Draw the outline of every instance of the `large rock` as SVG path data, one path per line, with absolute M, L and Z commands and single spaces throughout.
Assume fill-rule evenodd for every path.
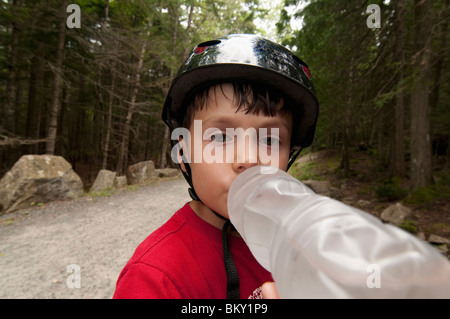
M 114 182 L 114 187 L 117 188 L 121 188 L 127 185 L 127 177 L 125 176 L 116 176 Z
M 163 169 L 155 169 L 154 172 L 154 176 L 162 178 L 165 177 L 173 177 L 181 175 L 179 169 L 173 168 L 165 168 Z
M 381 214 L 381 219 L 384 221 L 398 226 L 402 224 L 411 214 L 411 210 L 400 203 L 396 203 L 395 205 L 392 205 L 386 208 Z
M 339 192 L 337 188 L 333 187 L 330 182 L 326 181 L 308 180 L 304 180 L 303 183 L 314 191 L 315 193 L 329 197 L 336 198 L 339 196 Z
M 73 170 L 70 164 L 63 158 L 59 156 L 45 155 L 24 155 L 17 161 L 11 169 L 0 181 L 0 211 L 8 213 L 20 209 L 29 207 L 34 203 L 44 203 L 57 200 L 65 200 L 77 198 L 83 194 L 83 184 L 80 178 Z
M 104 191 L 104 190 L 113 188 L 116 175 L 116 172 L 111 171 L 102 169 L 98 173 L 96 179 L 90 190 L 90 192 L 99 192 Z
M 446 238 L 433 234 L 431 234 L 428 239 L 428 242 L 435 244 L 445 244 L 450 245 L 450 240 Z
M 152 178 L 154 170 L 155 170 L 155 166 L 153 161 L 149 160 L 150 161 L 145 161 L 137 163 L 128 167 L 126 176 L 128 184 L 132 185 L 135 184 L 141 184 L 150 181 Z

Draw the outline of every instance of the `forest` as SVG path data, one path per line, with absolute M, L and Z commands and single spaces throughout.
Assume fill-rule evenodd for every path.
M 339 173 L 344 178 L 352 177 L 352 154 L 357 150 L 365 152 L 376 160 L 377 175 L 392 180 L 406 181 L 410 191 L 426 187 L 440 179 L 450 184 L 450 106 L 449 24 L 450 16 L 449 0 L 399 0 L 395 1 L 329 0 L 300 1 L 222 0 L 1 0 L 0 9 L 0 177 L 24 154 L 55 154 L 65 158 L 88 186 L 101 168 L 123 175 L 128 165 L 151 159 L 160 168 L 175 166 L 170 157 L 169 133 L 160 117 L 166 92 L 181 63 L 196 44 L 230 33 L 251 33 L 263 35 L 288 47 L 309 65 L 320 104 L 320 114 L 315 140 L 310 150 L 333 149 L 338 151 L 340 158 Z M 368 10 L 369 5 L 376 5 L 374 11 Z

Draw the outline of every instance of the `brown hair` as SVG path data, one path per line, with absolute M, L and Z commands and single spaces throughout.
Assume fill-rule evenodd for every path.
M 271 117 L 280 112 L 291 112 L 292 110 L 289 106 L 290 104 L 283 95 L 276 91 L 265 86 L 250 83 L 238 82 L 231 83 L 234 91 L 234 103 L 236 107 L 236 112 L 244 110 L 246 114 L 262 114 L 265 116 L 271 116 Z M 211 94 L 215 94 L 215 89 L 218 85 L 224 94 L 223 87 L 224 82 L 212 85 L 196 92 L 191 99 L 186 100 L 186 110 L 182 119 L 179 123 L 182 123 L 182 127 L 189 128 L 193 120 L 195 112 L 203 109 L 207 105 L 206 101 L 209 99 Z

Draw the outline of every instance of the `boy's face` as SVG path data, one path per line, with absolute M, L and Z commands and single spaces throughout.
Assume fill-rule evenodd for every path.
M 244 110 L 237 111 L 234 102 L 234 92 L 231 83 L 215 87 L 206 102 L 206 106 L 195 112 L 193 121 L 189 129 L 190 135 L 190 156 L 184 145 L 184 152 L 190 159 L 191 174 L 194 188 L 201 201 L 209 208 L 229 219 L 227 208 L 227 198 L 230 185 L 239 174 L 249 168 L 256 165 L 267 165 L 276 166 L 283 170 L 287 169 L 290 151 L 290 141 L 292 130 L 292 118 L 290 114 L 278 112 L 273 118 L 262 114 L 245 114 Z M 202 155 L 195 157 L 194 152 L 198 155 Z M 182 162 L 182 170 L 184 166 Z

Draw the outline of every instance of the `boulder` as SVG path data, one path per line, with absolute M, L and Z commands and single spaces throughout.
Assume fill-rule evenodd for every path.
M 174 168 L 165 168 L 163 169 L 155 169 L 154 171 L 154 175 L 161 178 L 164 177 L 174 177 L 180 174 L 180 172 L 178 169 Z
M 401 224 L 410 216 L 411 212 L 411 210 L 400 203 L 396 203 L 395 205 L 392 205 L 386 208 L 381 214 L 381 219 L 386 222 L 399 226 Z
M 316 161 L 318 159 L 319 155 L 319 154 L 317 151 L 316 153 L 312 153 L 306 154 L 302 156 L 299 157 L 296 161 L 296 162 L 301 164 L 305 164 Z
M 428 239 L 428 242 L 435 244 L 443 244 L 450 245 L 450 240 L 446 238 L 433 234 L 431 234 Z
M 111 171 L 107 170 L 100 170 L 97 175 L 96 179 L 90 190 L 90 192 L 100 192 L 105 190 L 109 188 L 109 189 L 113 188 L 116 175 L 116 172 Z
M 0 181 L 0 211 L 7 213 L 20 209 L 29 207 L 34 203 L 44 203 L 57 200 L 64 200 L 73 199 L 83 195 L 83 184 L 80 178 L 73 170 L 70 164 L 63 158 L 59 156 L 47 155 L 23 155 L 3 177 Z
M 361 209 L 365 210 L 369 209 L 371 205 L 372 205 L 370 201 L 364 200 L 361 199 L 356 202 L 356 206 L 360 207 Z
M 135 184 L 140 184 L 151 180 L 153 173 L 155 169 L 155 166 L 153 161 L 149 160 L 150 161 L 145 161 L 137 163 L 128 167 L 126 176 L 127 178 L 128 184 L 132 185 Z
M 338 197 L 338 190 L 334 187 L 332 186 L 330 182 L 326 181 L 308 180 L 304 180 L 306 181 L 302 181 L 305 185 L 312 189 L 315 193 L 329 197 L 335 198 Z
M 127 185 L 127 177 L 125 176 L 116 176 L 114 182 L 114 187 L 119 188 L 123 187 Z

